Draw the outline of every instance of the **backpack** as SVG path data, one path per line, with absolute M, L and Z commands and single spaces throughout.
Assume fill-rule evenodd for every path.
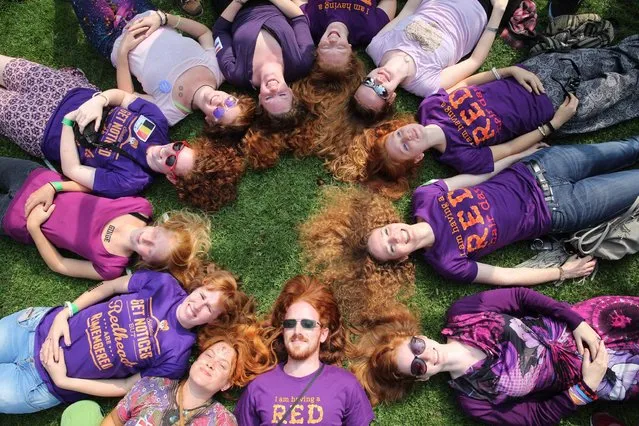
M 639 251 L 639 196 L 630 208 L 625 212 L 619 216 L 609 221 L 596 226 L 573 233 L 568 241 L 581 255 L 590 255 L 607 260 L 617 260 L 628 254 L 633 254 Z
M 516 49 L 521 49 L 528 43 L 532 41 L 536 38 L 535 28 L 537 23 L 536 5 L 533 0 L 522 0 L 518 8 L 514 10 L 512 15 L 508 22 L 507 26 L 503 30 L 500 36 L 507 44 Z
M 539 35 L 537 43 L 531 48 L 530 52 L 531 56 L 548 51 L 557 51 L 564 52 L 572 49 L 583 48 L 603 47 L 609 45 L 612 41 L 614 37 L 614 30 L 612 25 L 609 21 L 602 19 L 599 15 L 591 13 L 586 14 L 570 15 L 562 15 L 551 19 L 544 33 Z

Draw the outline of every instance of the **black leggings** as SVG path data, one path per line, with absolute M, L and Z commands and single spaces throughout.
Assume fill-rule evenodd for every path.
M 42 167 L 41 165 L 32 161 L 7 157 L 0 157 L 0 236 L 4 234 L 1 224 L 11 202 L 15 196 L 20 190 L 29 175 L 34 169 Z

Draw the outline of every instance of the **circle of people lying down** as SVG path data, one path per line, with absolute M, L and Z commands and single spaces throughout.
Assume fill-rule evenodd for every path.
M 613 47 L 543 53 L 513 66 L 477 73 L 514 2 L 409 1 L 396 16 L 396 1 L 365 2 L 215 1 L 218 18 L 211 29 L 194 20 L 162 11 L 143 1 L 71 1 L 88 41 L 117 68 L 118 88 L 100 91 L 77 69 L 52 69 L 26 60 L 0 56 L 0 118 L 2 134 L 34 156 L 60 164 L 61 174 L 24 159 L 0 158 L 2 233 L 20 242 L 35 244 L 46 264 L 59 274 L 105 281 L 59 308 L 28 308 L 0 320 L 4 377 L 0 413 L 28 413 L 94 396 L 124 397 L 102 424 L 120 424 L 144 417 L 158 424 L 252 424 L 292 422 L 368 424 L 375 418 L 370 405 L 401 399 L 414 384 L 446 371 L 465 414 L 492 424 L 551 424 L 596 399 L 627 400 L 639 393 L 638 297 L 602 296 L 570 306 L 520 286 L 477 293 L 455 302 L 447 313 L 444 344 L 421 335 L 417 319 L 396 296 L 410 296 L 416 276 L 409 254 L 421 249 L 426 262 L 444 277 L 460 281 L 523 286 L 590 275 L 595 265 L 593 258 L 571 258 L 558 268 L 502 268 L 478 262 L 480 257 L 515 241 L 574 231 L 608 220 L 628 208 L 639 194 L 639 170 L 623 170 L 639 157 L 639 138 L 588 145 L 546 146 L 543 141 L 551 137 L 595 131 L 639 115 L 639 36 L 628 37 Z M 322 206 L 301 228 L 300 239 L 309 275 L 289 279 L 266 319 L 257 320 L 254 300 L 240 290 L 236 278 L 208 261 L 210 225 L 204 215 L 179 210 L 151 223 L 151 203 L 137 195 L 160 173 L 173 183 L 181 201 L 209 212 L 235 200 L 237 184 L 246 170 L 272 167 L 285 150 L 300 156 L 319 156 L 336 179 L 361 186 L 323 188 Z M 427 151 L 461 174 L 420 186 L 413 193 L 414 224 L 404 224 L 391 202 L 408 191 Z M 168 128 L 198 109 L 204 114 L 204 134 L 194 142 L 171 142 Z M 415 116 L 393 112 L 398 86 L 424 98 Z M 233 415 L 212 398 L 232 388 L 246 386 Z M 224 80 L 237 87 L 255 88 L 259 99 L 218 90 Z M 352 45 L 364 46 L 377 67 L 367 74 Z M 131 275 L 122 275 L 134 253 L 140 267 Z M 190 348 L 197 343 L 200 354 L 189 369 Z M 68 230 L 82 221 L 88 231 L 81 236 Z M 86 260 L 63 258 L 58 249 L 70 250 Z M 139 80 L 145 93 L 134 93 L 131 74 Z M 340 367 L 347 359 L 352 373 Z

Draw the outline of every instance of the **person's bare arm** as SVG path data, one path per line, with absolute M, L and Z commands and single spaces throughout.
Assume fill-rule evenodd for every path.
M 393 20 L 396 14 L 397 8 L 397 0 L 382 0 L 378 3 L 377 8 L 383 10 L 389 18 L 391 20 Z
M 486 59 L 496 36 L 496 31 L 491 31 L 485 29 L 469 58 L 442 70 L 440 77 L 440 86 L 445 89 L 452 87 L 478 70 Z M 487 24 L 487 28 L 498 28 L 504 13 L 507 1 L 496 1 L 493 7 L 493 10 Z
M 381 35 L 389 31 L 395 27 L 401 20 L 408 16 L 412 15 L 423 1 L 429 1 L 427 0 L 407 0 L 406 4 L 403 7 L 399 14 L 394 18 L 379 31 L 377 35 Z

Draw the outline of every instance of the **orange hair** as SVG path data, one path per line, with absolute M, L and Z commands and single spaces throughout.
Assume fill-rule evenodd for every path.
M 330 289 L 313 277 L 299 275 L 286 282 L 280 294 L 274 304 L 270 319 L 270 325 L 280 331 L 275 343 L 276 351 L 281 361 L 286 360 L 287 356 L 283 340 L 282 323 L 285 318 L 286 312 L 291 305 L 297 302 L 303 301 L 309 304 L 318 312 L 322 326 L 329 329 L 329 336 L 320 346 L 320 360 L 325 363 L 332 364 L 341 364 L 347 344 L 346 334 L 336 299 Z
M 232 137 L 241 138 L 247 130 L 254 120 L 255 116 L 256 104 L 255 100 L 251 97 L 246 95 L 237 95 L 238 100 L 237 105 L 240 109 L 240 113 L 234 122 L 230 124 L 224 124 L 216 122 L 214 120 L 207 118 L 204 125 L 204 134 L 211 138 L 228 137 Z
M 245 162 L 237 147 L 226 145 L 220 142 L 214 143 L 202 136 L 193 145 L 195 162 L 193 168 L 189 174 L 179 177 L 175 184 L 178 198 L 206 211 L 214 211 L 235 200 L 237 193 L 237 187 L 245 169 Z
M 376 318 L 364 322 L 358 327 L 353 329 L 353 335 L 359 338 L 357 342 L 349 351 L 350 368 L 368 394 L 372 405 L 376 405 L 381 402 L 390 402 L 399 400 L 409 391 L 416 380 L 412 377 L 404 376 L 399 372 L 395 357 L 396 348 L 409 337 L 420 334 L 416 318 L 402 305 L 397 305 L 385 313 L 379 313 Z
M 348 315 L 349 320 L 356 323 L 363 318 L 370 318 L 394 304 L 397 297 L 403 299 L 413 294 L 415 283 L 415 268 L 411 261 L 378 263 L 367 252 L 367 240 L 372 230 L 390 223 L 399 222 L 400 218 L 389 200 L 366 190 L 354 187 L 348 188 L 326 186 L 321 193 L 320 209 L 300 226 L 300 243 L 306 270 L 315 275 L 332 288 L 343 312 Z
M 157 264 L 149 264 L 140 259 L 138 266 L 160 271 L 169 271 L 185 288 L 191 283 L 206 260 L 211 246 L 210 235 L 211 228 L 210 221 L 204 216 L 185 210 L 167 212 L 169 219 L 165 221 L 159 220 L 155 225 L 169 231 L 174 241 L 168 258 L 165 262 Z

